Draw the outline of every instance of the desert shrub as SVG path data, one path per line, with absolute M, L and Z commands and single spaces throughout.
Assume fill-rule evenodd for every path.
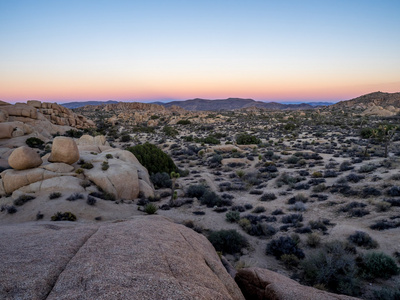
M 247 211 L 248 210 L 253 208 L 253 205 L 247 203 L 247 204 L 244 205 L 244 207 Z
M 399 300 L 400 298 L 400 291 L 399 289 L 395 289 L 383 288 L 379 290 L 375 290 L 373 293 L 373 296 L 375 300 Z
M 90 197 L 91 196 L 105 200 L 109 200 L 112 201 L 116 200 L 116 198 L 114 194 L 108 192 L 102 191 L 100 192 L 94 192 L 90 193 Z
M 89 195 L 88 194 L 86 203 L 91 206 L 94 206 L 96 204 L 97 200 L 97 199 Z
M 109 169 L 109 165 L 107 161 L 103 161 L 102 166 L 102 170 L 105 171 Z
M 359 175 L 355 173 L 351 173 L 345 177 L 347 181 L 355 183 L 357 183 L 361 180 L 365 178 L 364 176 Z
M 78 193 L 74 193 L 72 194 L 67 198 L 65 199 L 69 201 L 74 201 L 79 199 L 83 199 L 85 197 L 82 194 Z
M 128 134 L 123 134 L 120 139 L 121 142 L 127 142 L 131 141 L 131 136 Z
M 232 201 L 228 199 L 223 199 L 218 196 L 215 192 L 207 191 L 199 198 L 200 202 L 202 205 L 206 205 L 208 207 L 212 207 L 217 206 L 219 207 L 224 206 L 228 206 L 232 205 Z
M 267 255 L 270 254 L 276 257 L 277 259 L 281 259 L 282 255 L 287 254 L 292 254 L 296 256 L 297 258 L 302 259 L 305 257 L 304 253 L 298 246 L 298 242 L 290 237 L 288 236 L 282 236 L 278 238 L 271 241 L 267 244 L 266 253 Z
M 389 210 L 390 210 L 391 206 L 391 204 L 385 201 L 383 201 L 375 203 L 376 209 L 379 212 L 385 212 Z
M 157 212 L 158 208 L 155 204 L 151 203 L 149 203 L 144 206 L 144 212 L 146 212 L 148 214 L 155 214 Z
M 361 193 L 362 197 L 365 198 L 369 196 L 379 196 L 383 193 L 377 189 L 372 187 L 367 187 L 363 188 L 363 189 Z
M 53 200 L 54 199 L 60 198 L 62 195 L 60 192 L 53 192 L 49 195 L 49 199 Z
M 350 161 L 345 161 L 341 163 L 339 169 L 342 172 L 354 169 L 354 168 L 351 163 Z
M 60 212 L 58 212 L 51 217 L 51 221 L 76 221 L 76 216 L 70 212 L 66 212 L 62 213 Z
M 111 154 L 106 154 L 106 158 L 108 159 L 112 159 L 113 157 L 113 155 Z
M 239 134 L 236 138 L 236 143 L 240 145 L 258 144 L 262 143 L 261 142 L 261 140 L 256 137 L 249 134 L 243 133 L 244 134 Z
M 264 193 L 262 192 L 264 191 L 255 189 L 253 190 L 252 190 L 248 193 L 255 195 L 261 195 Z
M 322 183 L 320 184 L 319 184 L 315 186 L 312 188 L 312 192 L 317 193 L 318 193 L 322 192 L 326 190 L 326 185 Z
M 17 208 L 13 205 L 2 205 L 0 208 L 0 212 L 6 211 L 9 214 L 13 214 L 17 212 Z
M 325 232 L 329 229 L 325 226 L 330 224 L 328 219 L 328 222 L 324 222 L 323 220 L 319 220 L 315 221 L 310 219 L 309 224 L 311 228 L 311 229 L 315 230 L 319 230 L 323 232 Z
M 174 137 L 180 133 L 175 129 L 169 126 L 164 126 L 162 130 L 163 133 L 167 136 Z
M 299 258 L 297 256 L 293 254 L 283 254 L 280 258 L 280 259 L 285 266 L 286 268 L 290 269 L 294 268 L 298 266 L 300 262 Z
M 45 142 L 40 139 L 35 137 L 32 137 L 28 138 L 25 142 L 29 147 L 34 148 L 42 148 L 44 143 Z
M 224 253 L 231 254 L 237 253 L 241 251 L 241 249 L 247 247 L 248 243 L 247 239 L 235 230 L 221 230 L 219 231 L 214 231 L 209 234 L 208 237 L 209 240 L 216 250 L 216 251 L 220 251 Z
M 303 217 L 302 214 L 291 214 L 289 215 L 283 216 L 281 222 L 285 224 L 290 224 L 288 223 L 295 224 L 303 221 Z
M 230 211 L 224 216 L 226 216 L 226 220 L 231 223 L 234 223 L 239 221 L 240 219 L 240 213 L 237 211 Z
M 288 158 L 286 162 L 289 164 L 297 164 L 300 159 L 300 158 L 296 156 L 292 156 Z
M 400 207 L 400 199 L 385 199 L 384 201 L 390 204 L 391 206 Z
M 293 206 L 292 204 L 289 208 L 289 210 L 296 211 L 306 211 L 307 209 L 306 205 L 302 202 L 298 201 L 300 202 L 295 202 Z
M 371 229 L 380 231 L 400 227 L 400 222 L 390 221 L 383 219 L 384 220 L 379 220 L 374 224 L 370 226 Z
M 367 210 L 363 208 L 354 208 L 348 211 L 350 212 L 348 213 L 350 217 L 362 217 L 369 214 L 370 212 Z
M 282 210 L 281 209 L 277 209 L 275 210 L 270 214 L 275 215 L 280 215 L 284 214 Z
M 306 242 L 309 247 L 314 248 L 315 248 L 320 245 L 321 239 L 321 237 L 316 233 L 310 233 L 307 237 L 307 238 Z
M 386 194 L 389 196 L 393 197 L 400 196 L 400 187 L 398 186 L 392 186 L 387 192 L 386 190 Z
M 365 164 L 367 165 L 362 165 L 358 170 L 359 173 L 369 173 L 375 170 L 376 168 L 377 170 L 377 166 L 373 164 Z
M 156 189 L 161 188 L 171 188 L 172 184 L 172 180 L 170 179 L 170 175 L 165 172 L 160 173 L 159 171 L 158 173 L 152 174 L 150 177 L 150 179 L 154 185 L 154 186 Z
M 352 243 L 360 247 L 361 247 L 368 249 L 378 248 L 378 243 L 374 240 L 372 239 L 370 235 L 364 232 L 360 231 L 356 231 L 356 232 L 348 237 L 348 240 Z
M 257 208 L 256 206 L 252 212 L 255 213 L 261 213 L 266 211 L 266 210 L 265 208 L 261 206 L 257 206 Z
M 179 125 L 187 125 L 191 124 L 191 121 L 186 119 L 181 119 L 183 120 L 180 120 L 176 123 Z
M 198 199 L 202 197 L 207 190 L 207 188 L 203 185 L 191 185 L 186 192 L 186 195 L 189 197 L 194 197 L 198 198 Z
M 146 142 L 145 144 L 132 147 L 128 147 L 127 150 L 133 153 L 139 161 L 148 171 L 151 174 L 166 172 L 168 175 L 172 172 L 177 172 L 177 167 L 169 156 L 156 146 L 152 144 Z
M 85 163 L 81 165 L 81 168 L 86 169 L 92 169 L 94 167 L 92 163 L 88 162 L 90 163 Z
M 301 194 L 298 194 L 288 200 L 288 204 L 293 204 L 297 202 L 301 202 L 305 203 L 309 200 L 308 199 L 305 195 L 300 193 Z
M 356 278 L 357 272 L 357 268 L 354 256 L 347 250 L 345 245 L 338 241 L 333 241 L 323 246 L 323 248 L 315 252 L 308 255 L 306 259 L 301 262 L 303 272 L 302 276 L 304 281 L 310 285 L 324 285 L 328 290 L 339 293 L 356 296 L 360 294 L 360 284 Z
M 21 206 L 28 202 L 29 201 L 35 199 L 35 197 L 34 196 L 26 195 L 22 195 L 17 198 L 17 199 L 13 201 L 13 204 L 16 206 Z
M 363 277 L 370 279 L 375 278 L 379 278 L 388 279 L 393 276 L 399 274 L 399 269 L 394 259 L 382 252 L 369 252 L 362 257 L 361 270 Z
M 311 176 L 313 178 L 322 178 L 323 176 L 324 175 L 320 172 L 316 171 L 317 172 L 313 172 Z
M 75 138 L 80 138 L 83 134 L 83 132 L 78 130 L 73 129 L 69 129 L 71 130 L 66 131 L 64 135 L 68 137 Z
M 44 215 L 45 214 L 42 214 L 39 210 L 38 213 L 36 215 L 36 220 L 40 220 L 43 219 Z

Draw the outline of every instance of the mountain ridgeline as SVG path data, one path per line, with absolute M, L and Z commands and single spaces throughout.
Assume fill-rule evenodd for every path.
M 161 104 L 166 107 L 170 107 L 174 105 L 179 106 L 187 110 L 192 111 L 209 111 L 230 110 L 241 109 L 253 107 L 275 110 L 292 110 L 309 109 L 313 109 L 313 106 L 304 103 L 300 104 L 284 104 L 273 102 L 266 102 L 256 101 L 252 99 L 232 98 L 211 100 L 195 98 L 197 99 L 182 101 L 174 101 L 167 103 Z

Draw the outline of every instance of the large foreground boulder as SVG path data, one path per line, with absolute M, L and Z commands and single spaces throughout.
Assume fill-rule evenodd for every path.
M 256 268 L 246 268 L 238 271 L 236 275 L 235 279 L 246 298 L 246 299 L 261 300 L 323 300 L 354 300 L 358 298 L 349 297 L 349 296 L 334 294 L 316 289 L 311 287 L 301 285 L 295 281 L 287 277 L 266 269 Z
M 14 150 L 9 157 L 8 160 L 9 165 L 13 168 L 17 170 L 24 170 L 38 167 L 42 164 L 42 160 L 40 156 L 37 152 L 37 151 L 31 148 L 26 146 L 22 146 Z
M 72 138 L 64 137 L 56 137 L 53 141 L 52 149 L 51 154 L 48 160 L 50 162 L 61 163 L 72 164 L 78 161 L 80 156 L 79 155 L 79 151 L 77 146 L 75 142 Z
M 242 293 L 224 268 L 215 250 L 205 237 L 181 225 L 177 225 L 160 216 L 145 216 L 135 218 L 129 221 L 102 225 L 91 225 L 59 223 L 36 223 L 2 226 L 0 238 L 0 256 L 2 260 L 0 267 L 0 299 L 173 299 L 244 299 Z

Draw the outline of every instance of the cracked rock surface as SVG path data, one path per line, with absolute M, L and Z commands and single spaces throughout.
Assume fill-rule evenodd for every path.
M 226 271 L 214 249 L 205 237 L 181 225 L 176 224 L 161 216 L 139 216 L 130 220 L 99 225 L 62 222 L 43 222 L 1 226 L 0 235 L 0 256 L 2 260 L 0 267 L 0 299 L 244 299 L 239 288 Z

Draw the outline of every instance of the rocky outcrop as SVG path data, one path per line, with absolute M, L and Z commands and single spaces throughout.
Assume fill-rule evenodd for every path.
M 238 271 L 236 275 L 235 280 L 241 289 L 246 299 L 261 300 L 322 300 L 320 299 L 329 300 L 354 300 L 358 298 L 349 297 L 349 296 L 334 294 L 316 289 L 311 287 L 301 285 L 295 281 L 282 275 L 266 269 L 256 268 L 246 268 Z
M 384 108 L 380 106 L 372 105 L 374 106 L 371 106 L 361 113 L 361 115 L 368 116 L 377 116 L 386 117 L 393 116 L 399 113 L 400 112 L 400 108 L 396 108 L 392 106 L 388 106 L 385 108 Z
M 26 103 L 17 103 L 14 105 L 4 102 L 1 103 L 0 108 L 0 123 L 7 122 L 11 122 L 11 124 L 17 121 L 25 124 L 35 131 L 39 132 L 47 136 L 49 136 L 58 132 L 62 133 L 69 129 L 72 127 L 79 129 L 94 127 L 95 123 L 83 116 L 75 113 L 64 107 L 55 103 L 47 103 L 34 100 L 31 100 Z
M 107 111 L 121 110 L 124 111 L 130 110 L 143 111 L 145 110 L 154 112 L 159 111 L 165 111 L 166 109 L 165 107 L 160 105 L 154 104 L 143 103 L 135 102 L 118 102 L 120 103 L 112 104 L 108 104 L 104 106 L 104 110 Z
M 79 151 L 75 141 L 71 138 L 65 137 L 56 137 L 53 141 L 51 153 L 50 157 L 48 158 L 49 162 L 61 163 L 72 164 L 78 161 L 80 156 L 79 155 Z
M 42 164 L 42 160 L 36 150 L 26 146 L 22 146 L 14 150 L 9 157 L 8 160 L 9 165 L 14 169 L 19 170 L 24 170 L 38 167 Z
M 0 299 L 166 299 L 244 299 L 242 293 L 224 268 L 215 250 L 205 237 L 181 225 L 177 225 L 160 216 L 142 216 L 128 221 L 102 225 L 74 224 L 61 223 L 57 224 L 45 222 L 40 223 L 2 226 L 0 238 L 0 255 L 3 261 L 0 265 Z

